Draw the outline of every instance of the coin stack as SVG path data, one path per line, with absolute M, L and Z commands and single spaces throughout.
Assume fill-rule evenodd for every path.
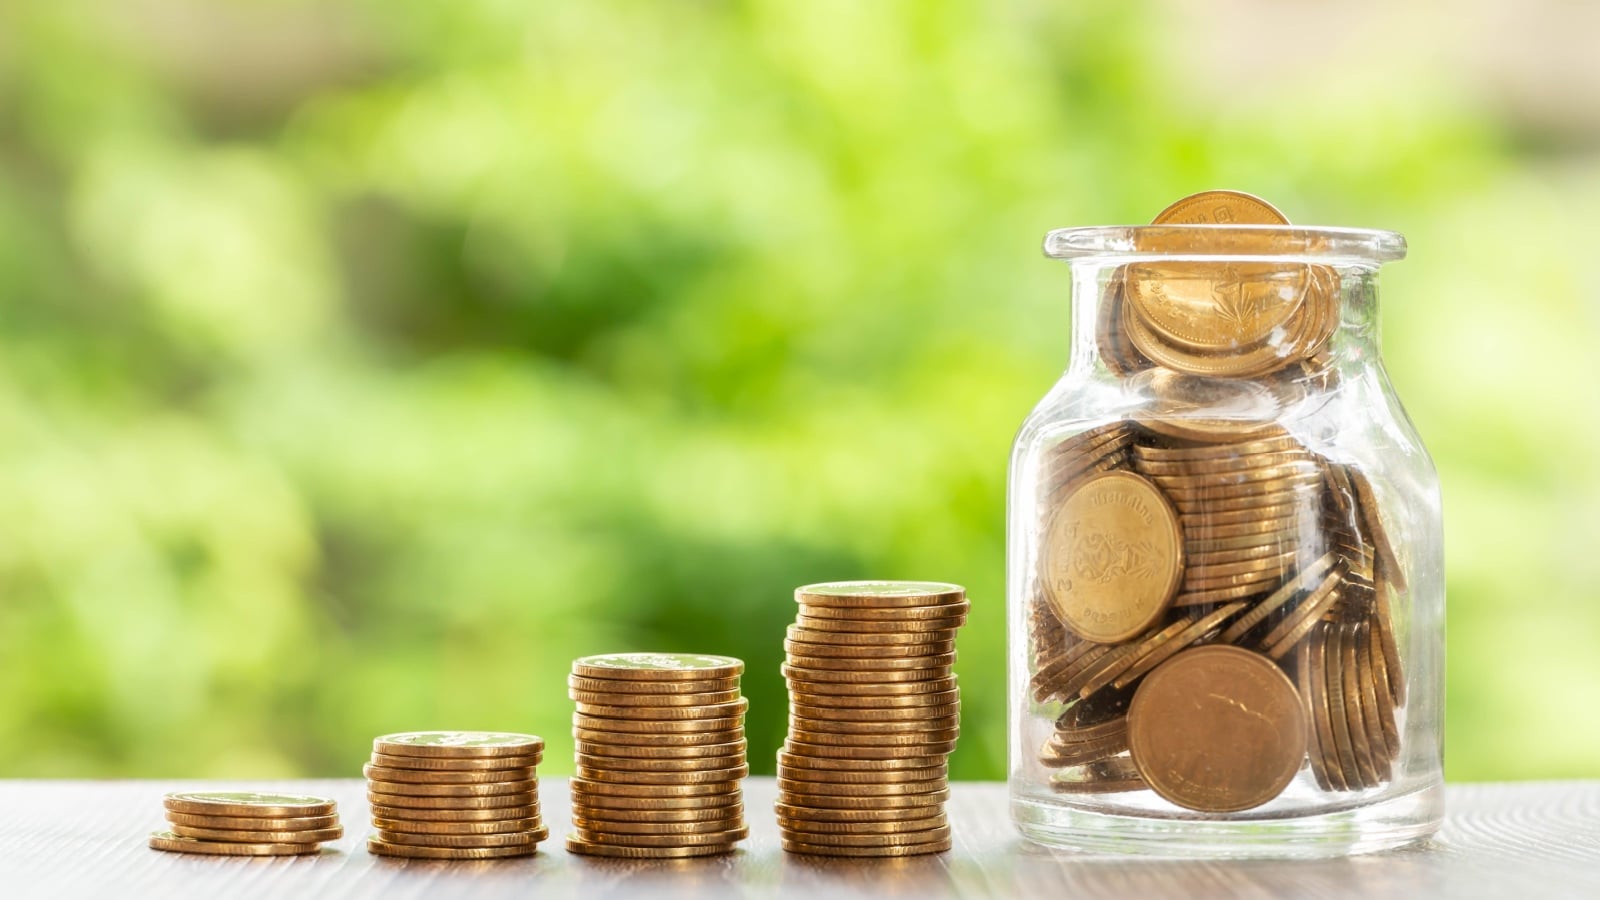
M 544 741 L 536 735 L 467 731 L 421 731 L 386 735 L 375 739 L 371 761 L 364 767 L 375 835 L 368 839 L 368 852 L 391 857 L 462 860 L 528 856 L 549 836 L 540 814 L 536 768 L 542 759 Z
M 749 772 L 742 719 L 749 705 L 739 689 L 744 663 L 731 657 L 690 654 L 624 653 L 580 658 L 574 662 L 568 693 L 574 701 L 575 775 L 570 782 L 573 830 L 567 840 L 568 851 L 587 855 L 640 859 L 698 857 L 730 852 L 749 833 L 744 818 L 741 781 Z
M 344 834 L 333 799 L 304 795 L 249 792 L 173 792 L 163 798 L 170 829 L 153 833 L 148 841 L 151 848 L 165 851 L 212 855 L 243 856 L 283 856 L 319 853 L 321 843 L 338 839 Z
M 1390 593 L 1406 590 L 1403 568 L 1382 519 L 1375 490 L 1360 466 L 1333 457 L 1337 435 L 1320 435 L 1327 452 L 1287 428 L 1329 384 L 1326 346 L 1338 323 L 1337 272 L 1299 263 L 1240 264 L 1182 260 L 1125 266 L 1111 279 L 1101 313 L 1101 356 L 1138 403 L 1129 419 L 1103 423 L 1057 441 L 1035 465 L 1041 539 L 1028 613 L 1032 700 L 1056 719 L 1037 756 L 1058 792 L 1076 793 L 1152 790 L 1177 805 L 1210 813 L 1246 809 L 1272 800 L 1307 761 L 1317 786 L 1333 792 L 1375 788 L 1393 779 L 1406 689 Z M 1262 200 L 1230 192 L 1210 192 L 1178 202 L 1155 221 L 1282 225 L 1287 220 Z M 1261 232 L 1219 230 L 1216 238 L 1248 257 Z
M 947 851 L 952 841 L 943 805 L 948 798 L 947 761 L 958 739 L 959 691 L 951 667 L 955 659 L 954 638 L 970 607 L 963 588 L 953 584 L 918 582 L 843 582 L 805 586 L 795 591 L 800 613 L 788 632 L 784 673 L 790 696 L 789 732 L 777 762 L 779 798 L 776 808 L 783 849 L 793 853 L 846 857 L 906 856 Z

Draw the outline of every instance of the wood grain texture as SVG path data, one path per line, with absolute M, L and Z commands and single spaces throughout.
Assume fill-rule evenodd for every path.
M 537 857 L 461 864 L 381 859 L 366 854 L 367 807 L 359 780 L 289 782 L 250 786 L 336 796 L 348 835 L 315 858 L 226 859 L 163 853 L 146 848 L 148 833 L 162 826 L 161 795 L 173 789 L 240 789 L 242 785 L 186 782 L 0 782 L 0 897 L 203 897 L 212 900 L 258 897 L 420 898 L 471 897 L 809 897 L 841 898 L 1033 897 L 1364 897 L 1600 897 L 1600 782 L 1450 786 L 1446 827 L 1431 846 L 1365 857 L 1311 862 L 1186 862 L 1092 856 L 1045 849 L 1022 841 L 1008 823 L 1005 785 L 996 783 L 957 784 L 949 807 L 957 846 L 950 854 L 898 861 L 819 860 L 783 854 L 769 810 L 775 791 L 772 779 L 750 779 L 746 791 L 753 836 L 736 855 L 701 860 L 653 862 L 595 860 L 567 854 L 562 848 L 568 807 L 565 780 L 551 778 L 540 785 L 551 838 Z

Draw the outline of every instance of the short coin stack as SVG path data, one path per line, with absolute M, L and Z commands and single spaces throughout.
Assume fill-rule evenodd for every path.
M 577 703 L 574 724 L 576 771 L 571 783 L 573 830 L 566 843 L 571 853 L 639 859 L 695 857 L 730 852 L 747 834 L 740 781 L 749 773 L 742 719 L 749 705 L 739 692 L 743 663 L 731 657 L 661 653 L 623 653 L 581 658 L 574 662 L 568 695 Z
M 153 833 L 148 843 L 153 849 L 197 854 L 239 856 L 281 856 L 319 853 L 321 843 L 337 839 L 344 835 L 333 799 L 303 795 L 248 792 L 176 792 L 167 794 L 163 802 L 171 829 Z
M 784 850 L 802 854 L 860 857 L 906 856 L 947 851 L 952 844 L 943 806 L 948 797 L 946 756 L 953 751 L 958 735 L 959 692 L 953 672 L 955 631 L 963 624 L 969 607 L 963 587 L 951 584 L 918 582 L 843 582 L 805 586 L 795 591 L 800 613 L 788 632 L 784 671 L 791 702 L 788 738 L 778 757 L 779 800 L 776 809 Z
M 538 801 L 536 767 L 541 762 L 544 743 L 539 736 L 511 733 L 462 731 L 421 731 L 387 735 L 375 739 L 371 761 L 364 768 L 376 834 L 368 839 L 368 851 L 385 856 L 434 859 L 484 859 L 531 855 L 547 836 Z

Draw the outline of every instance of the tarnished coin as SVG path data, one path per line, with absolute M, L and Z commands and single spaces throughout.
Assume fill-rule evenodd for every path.
M 861 607 L 928 606 L 963 602 L 965 598 L 965 589 L 959 585 L 935 582 L 897 581 L 846 581 L 806 585 L 795 590 L 796 602 L 818 606 Z
M 1187 650 L 1151 672 L 1136 693 L 1128 714 L 1131 757 L 1150 787 L 1163 798 L 1184 808 L 1207 812 L 1232 812 L 1256 807 L 1276 797 L 1297 774 L 1306 751 L 1306 714 L 1292 681 L 1267 658 L 1236 646 L 1214 645 Z
M 1123 641 L 1142 632 L 1168 608 L 1181 576 L 1183 560 L 1182 536 L 1172 507 L 1148 480 L 1129 472 L 1114 472 L 1092 477 L 1069 495 L 1051 520 L 1043 552 L 1043 580 L 1054 609 L 1068 628 L 1086 639 L 1105 642 Z
M 171 831 L 156 831 L 150 836 L 149 845 L 152 849 L 174 852 L 209 855 L 244 856 L 282 856 L 314 854 L 320 852 L 320 846 L 315 843 L 250 843 L 213 841 L 184 837 Z
M 576 835 L 569 835 L 566 840 L 566 849 L 573 854 L 633 859 L 663 859 L 697 857 L 723 854 L 732 852 L 737 848 L 735 843 L 690 846 L 652 847 L 621 846 L 592 843 Z
M 413 846 L 390 843 L 377 837 L 370 837 L 367 843 L 368 852 L 380 856 L 423 859 L 471 860 L 525 856 L 532 855 L 536 850 L 536 844 L 528 844 L 506 847 L 453 848 Z
M 640 652 L 610 654 L 584 657 L 574 661 L 572 674 L 584 678 L 603 678 L 646 681 L 710 680 L 739 676 L 745 670 L 743 661 L 731 657 L 695 654 Z
M 190 814 L 262 818 L 277 817 L 314 817 L 334 814 L 337 805 L 333 799 L 308 795 L 253 792 L 172 792 L 164 796 L 165 809 Z
M 226 830 L 173 824 L 170 831 L 178 836 L 208 841 L 220 841 L 241 843 L 305 844 L 337 840 L 344 835 L 343 827 L 335 826 L 312 830 Z
M 471 758 L 542 755 L 544 747 L 543 739 L 535 735 L 500 732 L 462 731 L 418 731 L 385 735 L 374 739 L 374 752 L 394 756 L 411 756 L 441 758 Z

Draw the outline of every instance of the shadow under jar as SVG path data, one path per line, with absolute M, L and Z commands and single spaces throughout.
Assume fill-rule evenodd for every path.
M 1441 823 L 1444 602 L 1440 498 L 1436 471 L 1391 387 L 1379 354 L 1377 269 L 1405 255 L 1404 238 L 1391 232 L 1272 225 L 1158 225 L 1062 229 L 1047 236 L 1046 253 L 1071 265 L 1073 326 L 1069 369 L 1021 426 L 1012 457 L 1008 502 L 1008 591 L 1010 642 L 1010 790 L 1013 819 L 1026 837 L 1043 843 L 1112 852 L 1245 857 L 1325 856 L 1388 849 L 1432 835 Z

